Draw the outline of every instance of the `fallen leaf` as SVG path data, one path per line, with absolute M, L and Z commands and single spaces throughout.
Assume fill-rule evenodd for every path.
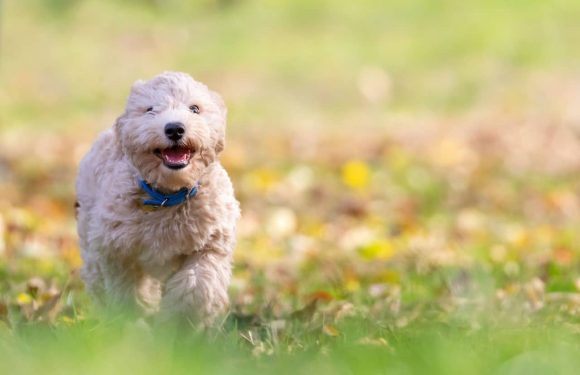
M 336 337 L 340 335 L 340 333 L 336 327 L 332 325 L 328 324 L 324 324 L 322 328 L 323 333 L 329 336 Z
M 309 296 L 310 299 L 316 299 L 326 301 L 330 301 L 334 299 L 334 298 L 329 292 L 323 291 L 316 291 L 312 293 Z
M 377 338 L 366 337 L 359 339 L 356 343 L 360 345 L 377 346 L 388 346 L 388 345 L 387 341 L 383 338 Z
M 25 293 L 19 293 L 16 298 L 16 300 L 17 304 L 21 306 L 30 304 L 33 300 L 31 296 L 29 294 Z
M 290 318 L 303 321 L 310 321 L 314 315 L 316 311 L 317 305 L 319 300 L 317 299 L 313 299 L 310 303 L 303 308 L 295 311 L 290 314 Z
M 1 302 L 0 303 L 0 321 L 4 321 L 7 322 L 8 320 L 8 309 L 7 305 Z
M 369 183 L 370 177 L 370 171 L 368 166 L 364 162 L 356 160 L 352 160 L 345 164 L 342 169 L 342 180 L 344 184 L 353 189 L 359 190 L 367 187 Z
M 368 260 L 372 260 L 379 259 L 384 260 L 389 258 L 393 256 L 395 252 L 395 247 L 390 241 L 386 239 L 377 240 L 370 243 L 359 248 L 359 253 L 364 259 Z
M 51 322 L 54 322 L 60 310 L 60 305 L 59 303 L 61 299 L 61 293 L 53 296 L 36 310 L 33 315 L 33 320 L 43 320 Z

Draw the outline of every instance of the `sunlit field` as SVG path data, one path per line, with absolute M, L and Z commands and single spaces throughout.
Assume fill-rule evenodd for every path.
M 425 0 L 305 1 L 210 0 L 198 1 L 122 0 L 0 0 L 0 374 L 216 373 L 416 374 L 527 374 L 578 373 L 580 357 L 580 2 L 569 0 L 541 1 L 429 1 Z M 182 334 L 149 328 L 148 322 L 101 316 L 86 294 L 77 272 L 81 264 L 74 215 L 74 181 L 78 163 L 99 132 L 111 126 L 123 108 L 132 83 L 165 70 L 184 70 L 223 95 L 229 110 L 227 144 L 221 160 L 231 176 L 242 208 L 228 316 L 212 332 Z

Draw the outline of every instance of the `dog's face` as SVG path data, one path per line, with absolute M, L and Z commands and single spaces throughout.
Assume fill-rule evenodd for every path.
M 118 119 L 115 126 L 123 151 L 145 180 L 157 188 L 162 190 L 175 191 L 185 187 L 190 188 L 195 185 L 206 167 L 215 160 L 217 155 L 224 147 L 226 109 L 219 95 L 211 91 L 204 85 L 194 80 L 186 73 L 166 72 L 148 81 L 138 81 L 133 85 L 128 101 L 125 113 Z

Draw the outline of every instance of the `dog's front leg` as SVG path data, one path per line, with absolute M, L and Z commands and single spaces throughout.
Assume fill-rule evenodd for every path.
M 135 262 L 119 258 L 108 257 L 103 261 L 102 268 L 104 279 L 104 284 L 106 295 L 105 307 L 108 313 L 116 314 L 119 313 L 133 315 L 140 312 L 137 296 L 137 287 L 142 274 L 140 269 Z
M 176 322 L 185 319 L 195 323 L 200 323 L 205 326 L 210 326 L 218 316 L 226 310 L 229 302 L 227 290 L 231 276 L 231 255 L 213 250 L 202 250 L 191 255 L 187 258 L 179 270 L 168 279 L 165 285 L 160 314 L 161 321 L 167 322 L 172 320 Z

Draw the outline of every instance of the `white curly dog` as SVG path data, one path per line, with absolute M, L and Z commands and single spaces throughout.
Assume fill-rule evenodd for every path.
M 119 117 L 113 127 L 102 134 L 81 162 L 76 186 L 78 231 L 83 261 L 81 275 L 91 296 L 107 309 L 121 308 L 140 313 L 158 312 L 159 320 L 186 318 L 209 326 L 227 308 L 232 256 L 235 245 L 235 230 L 240 212 L 230 179 L 216 157 L 224 148 L 226 109 L 220 96 L 184 73 L 165 72 L 148 81 L 137 81 L 132 87 L 124 114 Z

